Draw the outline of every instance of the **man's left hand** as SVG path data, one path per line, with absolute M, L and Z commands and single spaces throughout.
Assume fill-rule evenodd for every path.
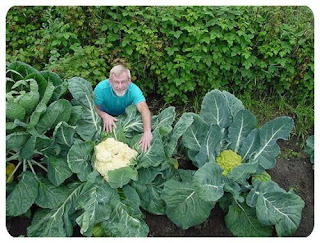
M 139 142 L 139 143 L 141 146 L 142 151 L 144 152 L 149 148 L 153 137 L 151 132 L 144 132 Z

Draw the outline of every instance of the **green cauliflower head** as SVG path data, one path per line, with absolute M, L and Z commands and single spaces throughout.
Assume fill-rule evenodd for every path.
M 137 157 L 138 153 L 136 150 L 132 149 L 126 144 L 118 141 L 113 138 L 108 138 L 95 146 L 95 153 L 94 168 L 103 176 L 106 181 L 108 181 L 108 177 L 107 173 L 108 171 L 118 169 L 124 167 L 130 166 L 131 162 Z
M 228 173 L 234 168 L 240 165 L 242 161 L 242 159 L 240 155 L 231 150 L 226 150 L 222 151 L 218 157 L 217 156 L 216 162 L 223 170 L 223 171 L 222 175 L 227 176 Z

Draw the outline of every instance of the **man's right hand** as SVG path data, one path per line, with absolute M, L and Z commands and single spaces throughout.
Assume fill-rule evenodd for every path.
M 106 132 L 110 133 L 117 127 L 116 124 L 116 123 L 118 120 L 114 117 L 106 113 L 105 112 L 102 116 L 103 122 L 103 131 L 108 131 Z

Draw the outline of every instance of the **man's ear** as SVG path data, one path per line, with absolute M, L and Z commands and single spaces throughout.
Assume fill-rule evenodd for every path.
M 128 84 L 132 83 L 131 82 L 131 77 L 129 77 L 128 80 Z

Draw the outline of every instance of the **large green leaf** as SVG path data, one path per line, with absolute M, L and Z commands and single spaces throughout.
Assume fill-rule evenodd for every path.
M 33 216 L 31 225 L 27 228 L 27 235 L 30 237 L 63 237 L 67 236 L 64 219 L 64 210 L 59 208 L 58 210 L 43 209 L 39 209 Z
M 214 162 L 216 157 L 220 152 L 220 148 L 221 148 L 220 144 L 222 139 L 221 128 L 217 125 L 211 125 L 205 139 L 201 145 L 200 151 L 199 152 L 195 157 L 196 163 L 198 167 L 199 168 L 206 164 L 208 162 Z
M 36 204 L 42 208 L 47 208 L 51 209 L 55 208 L 59 206 L 65 201 L 68 196 L 69 191 L 68 190 L 64 185 L 58 186 L 51 184 L 49 180 L 44 178 L 42 178 L 39 183 L 39 187 L 38 196 L 35 201 Z
M 26 132 L 15 132 L 6 136 L 6 151 L 8 151 L 13 150 L 17 152 L 18 151 L 23 147 L 28 140 L 30 136 L 30 134 Z
M 240 148 L 239 154 L 240 154 L 242 158 L 242 162 L 245 162 L 253 157 L 253 152 L 257 150 L 259 146 L 259 133 L 258 129 L 253 129 L 243 141 Z
M 284 189 L 280 188 L 278 184 L 272 181 L 268 181 L 267 183 L 261 183 L 260 181 L 256 181 L 253 185 L 253 189 L 252 187 L 246 198 L 246 203 L 251 207 L 256 207 L 257 200 L 259 195 L 260 195 L 260 191 L 265 193 L 268 192 L 279 192 L 286 193 L 286 191 Z
M 87 141 L 91 140 L 95 140 L 97 135 L 102 131 L 100 122 L 101 120 L 100 118 L 94 110 L 90 110 L 85 107 L 84 106 L 81 112 L 80 117 L 77 122 L 77 126 L 76 130 L 77 132 L 83 140 Z
M 122 188 L 122 195 L 111 199 L 110 203 L 112 210 L 109 220 L 103 221 L 102 226 L 107 234 L 114 237 L 116 236 L 121 237 L 144 237 L 148 235 L 149 229 L 147 225 L 143 220 L 141 211 L 139 210 L 140 200 L 136 190 L 127 185 Z
M 84 212 L 77 217 L 76 221 L 81 228 L 80 233 L 86 236 L 91 236 L 93 227 L 97 224 L 109 219 L 111 211 L 110 200 L 115 196 L 116 190 L 110 188 L 110 186 L 103 180 L 95 183 L 91 185 L 87 185 L 92 182 L 87 182 L 86 186 L 81 193 L 77 202 L 77 208 L 82 208 Z
M 166 213 L 170 220 L 173 222 L 179 227 L 183 229 L 187 229 L 198 224 L 202 223 L 205 219 L 209 217 L 211 209 L 214 207 L 215 203 L 209 202 L 202 200 L 196 192 L 196 188 L 191 183 L 185 182 L 180 182 L 171 179 L 164 184 L 164 188 L 162 192 L 162 197 L 166 204 Z
M 69 90 L 77 104 L 80 104 L 82 107 L 81 115 L 77 123 L 77 132 L 83 140 L 87 141 L 89 140 L 93 140 L 97 139 L 97 135 L 101 132 L 102 128 L 101 127 L 101 120 L 99 116 L 95 110 L 95 106 L 93 100 L 94 93 L 93 92 L 91 83 L 84 79 L 79 77 L 75 77 L 68 80 L 68 86 Z
M 70 118 L 68 122 L 68 124 L 72 126 L 76 126 L 78 122 L 79 119 L 81 118 L 82 110 L 83 109 L 82 106 L 73 105 L 72 108 Z
M 141 206 L 142 208 L 150 213 L 157 215 L 161 215 L 165 214 L 165 210 L 166 208 L 165 203 L 161 197 L 162 188 L 161 184 L 165 182 L 163 180 L 159 185 L 153 182 L 152 184 L 146 184 L 132 183 L 132 185 L 136 190 L 139 195 L 141 202 Z
M 238 153 L 240 146 L 247 135 L 255 128 L 256 128 L 257 124 L 255 116 L 249 111 L 247 110 L 241 110 L 235 114 L 232 124 L 229 126 L 228 131 L 228 141 L 230 144 L 230 148 L 236 153 Z
M 150 167 L 146 168 L 142 168 L 138 170 L 138 178 L 139 178 L 137 183 L 144 184 L 151 184 L 152 182 L 156 177 L 158 175 L 162 173 L 159 168 L 160 167 Z
M 258 219 L 262 224 L 269 225 L 275 225 L 278 236 L 286 236 L 294 234 L 298 227 L 301 219 L 301 213 L 304 206 L 304 201 L 297 195 L 292 192 L 286 192 L 284 189 L 280 188 L 278 184 L 272 181 L 267 181 L 262 183 L 259 181 L 254 182 L 254 187 L 249 193 L 246 199 L 246 203 L 251 207 L 256 209 L 256 214 Z
M 88 142 L 76 143 L 75 143 L 70 149 L 67 156 L 67 162 L 69 166 L 69 167 L 73 173 L 76 173 L 80 181 L 85 181 L 90 172 L 92 172 L 91 159 L 92 153 L 94 146 L 94 142 L 92 141 L 86 141 Z
M 259 130 L 260 145 L 258 149 L 255 151 L 254 160 L 258 161 L 261 166 L 265 169 L 269 169 L 274 167 L 275 163 L 275 157 L 279 154 L 280 150 L 276 142 L 279 139 L 288 139 L 290 133 L 293 127 L 293 119 L 289 117 L 279 117 L 263 125 Z
M 61 99 L 50 104 L 46 111 L 41 118 L 39 122 L 36 126 L 36 129 L 40 132 L 38 133 L 43 133 L 50 129 L 51 128 L 55 127 L 59 122 L 63 121 L 67 122 L 69 120 L 72 106 L 70 102 L 66 100 L 62 99 Z
M 38 73 L 38 71 L 29 65 L 25 63 L 18 61 L 16 62 L 14 62 L 8 65 L 7 70 L 8 68 L 8 72 L 7 76 L 11 77 L 14 81 L 17 81 L 23 79 L 28 75 L 32 73 Z
M 159 167 L 151 167 L 147 168 L 143 168 L 138 171 L 138 182 L 132 182 L 131 184 L 136 190 L 139 195 L 141 202 L 141 207 L 145 210 L 153 214 L 160 215 L 165 214 L 165 203 L 161 197 L 161 193 L 163 188 L 163 184 L 166 180 L 163 177 L 163 173 Z
M 79 197 L 80 193 L 83 188 L 84 184 L 82 183 L 73 183 L 68 185 L 68 196 L 59 207 L 50 210 L 46 209 L 41 209 L 36 212 L 32 220 L 31 225 L 27 229 L 27 235 L 30 237 L 61 237 L 72 236 L 73 232 L 73 227 L 74 225 L 70 217 L 74 213 L 75 209 L 75 202 Z
M 41 116 L 43 115 L 47 108 L 47 106 L 43 103 L 39 103 L 33 113 L 31 114 L 29 122 L 26 127 L 28 131 L 33 130 L 36 125 L 37 125 L 39 121 Z
M 138 134 L 142 133 L 143 131 L 143 124 L 142 120 L 141 115 L 137 110 L 136 106 L 134 105 L 130 105 L 125 109 L 126 115 L 124 116 L 119 116 L 118 123 L 121 124 L 122 127 L 127 138 L 131 138 Z
M 50 82 L 48 82 L 46 89 L 41 100 L 32 114 L 31 114 L 29 122 L 27 126 L 28 131 L 29 130 L 34 128 L 38 123 L 42 114 L 46 111 L 47 107 L 47 103 L 48 103 L 53 93 L 54 87 L 52 83 Z
M 63 183 L 66 179 L 70 177 L 73 173 L 70 169 L 67 162 L 67 158 L 59 157 L 49 156 L 45 158 L 45 162 L 47 163 L 47 170 L 48 170 L 47 174 L 48 178 L 51 182 L 52 183 L 57 186 Z
M 11 193 L 7 198 L 6 203 L 6 215 L 9 216 L 17 216 L 22 214 L 26 212 L 31 206 L 35 201 L 38 195 L 38 182 L 35 177 L 34 174 L 29 171 L 24 171 L 20 176 L 20 180 Z
M 233 203 L 229 208 L 228 214 L 225 217 L 225 221 L 227 228 L 231 231 L 234 236 L 243 237 L 267 237 L 272 235 L 272 230 L 273 230 L 272 226 L 263 225 L 263 224 L 259 222 L 256 216 L 255 210 L 249 207 L 243 203 L 242 204 L 238 203 Z
M 162 163 L 166 158 L 165 152 L 163 147 L 163 143 L 159 130 L 155 130 L 153 133 L 153 138 L 150 146 L 147 151 L 140 154 L 137 159 L 139 168 L 144 167 L 144 168 L 152 166 L 155 167 Z
M 224 96 L 228 107 L 232 117 L 234 117 L 237 112 L 241 110 L 245 109 L 241 101 L 232 94 L 226 91 L 222 91 L 222 92 Z
M 74 140 L 74 135 L 77 127 L 68 125 L 66 122 L 62 121 L 56 126 L 54 130 L 53 137 L 55 140 L 55 142 L 59 144 L 70 148 L 73 144 Z
M 132 168 L 128 166 L 129 167 L 124 167 L 117 169 L 109 171 L 107 173 L 109 185 L 112 187 L 110 188 L 121 188 L 125 185 L 129 183 L 130 179 L 131 180 L 137 181 L 138 177 L 138 173 L 137 170 L 133 169 Z
M 94 103 L 93 98 L 94 93 L 93 92 L 91 83 L 84 79 L 77 77 L 75 77 L 68 80 L 68 87 L 70 92 L 74 98 L 76 102 L 82 106 L 82 110 L 80 115 L 81 115 L 77 122 L 77 132 L 81 137 L 84 141 L 92 140 L 96 139 L 96 135 L 101 133 L 101 120 L 96 111 L 95 112 L 95 107 Z
M 60 78 L 58 74 L 48 71 L 41 71 L 40 74 L 46 79 L 48 83 L 51 82 L 54 86 L 54 91 L 51 98 L 51 102 L 53 102 L 57 100 L 61 97 L 66 93 L 68 87 L 67 82 L 65 82 Z
M 193 116 L 193 123 L 189 126 L 185 132 L 182 137 L 182 142 L 185 147 L 191 150 L 198 151 L 199 151 L 204 140 L 207 134 L 209 129 L 209 125 L 198 115 L 193 113 L 189 113 Z
M 82 78 L 78 77 L 74 77 L 68 80 L 68 87 L 70 92 L 76 101 L 80 103 L 83 106 L 90 110 L 94 111 L 94 105 L 93 100 L 94 94 L 92 88 L 92 86 L 90 82 Z
M 236 167 L 231 170 L 228 174 L 228 178 L 236 182 L 240 183 L 244 183 L 249 177 L 250 175 L 255 174 L 258 168 L 258 164 L 257 162 L 255 163 L 243 163 Z
M 157 117 L 156 121 L 153 125 L 153 130 L 155 130 L 159 129 L 161 136 L 164 136 L 168 134 L 172 131 L 172 124 L 175 118 L 176 113 L 175 112 L 175 108 L 171 106 L 167 108 L 166 108 L 162 111 L 161 111 Z
M 220 126 L 222 128 L 228 127 L 231 121 L 231 116 L 230 112 L 228 108 L 228 104 L 222 92 L 216 89 L 215 90 L 208 92 L 205 96 L 202 103 L 201 108 L 200 114 L 201 118 L 209 124 L 216 124 Z
M 33 155 L 35 150 L 37 137 L 33 136 L 31 136 L 26 142 L 21 149 L 19 155 L 22 159 L 30 159 Z
M 223 191 L 224 184 L 222 178 L 222 172 L 223 170 L 218 165 L 211 162 L 210 163 L 206 163 L 205 165 L 195 172 L 193 179 L 193 183 L 201 199 L 208 202 L 215 202 L 220 199 L 223 195 L 224 193 L 224 189 Z
M 35 108 L 37 105 L 39 101 L 40 97 L 38 90 L 38 85 L 36 81 L 31 79 L 32 80 L 28 80 L 30 84 L 30 91 L 19 95 L 14 101 L 16 102 L 25 109 L 26 114 L 30 114 Z
M 301 213 L 304 206 L 304 201 L 297 195 L 291 192 L 272 191 L 266 192 L 260 191 L 257 200 L 256 207 L 257 217 L 260 222 L 266 225 L 275 225 L 277 234 L 279 236 L 286 236 L 294 234 L 298 227 L 300 223 L 301 217 Z M 266 184 L 270 182 L 265 182 Z
M 6 102 L 6 119 L 8 119 L 12 121 L 16 120 L 14 119 L 20 119 L 18 120 L 24 121 L 24 120 L 26 113 L 25 109 L 19 104 L 16 102 Z
M 39 92 L 40 98 L 42 97 L 45 92 L 48 82 L 41 74 L 40 72 L 38 73 L 32 73 L 26 76 L 25 79 L 34 79 L 37 83 L 39 88 Z
M 184 134 L 193 121 L 193 117 L 191 113 L 183 113 L 179 120 L 178 121 L 175 125 L 172 132 L 169 136 L 167 144 L 165 146 L 166 157 L 171 157 L 176 149 L 178 142 L 179 138 Z

